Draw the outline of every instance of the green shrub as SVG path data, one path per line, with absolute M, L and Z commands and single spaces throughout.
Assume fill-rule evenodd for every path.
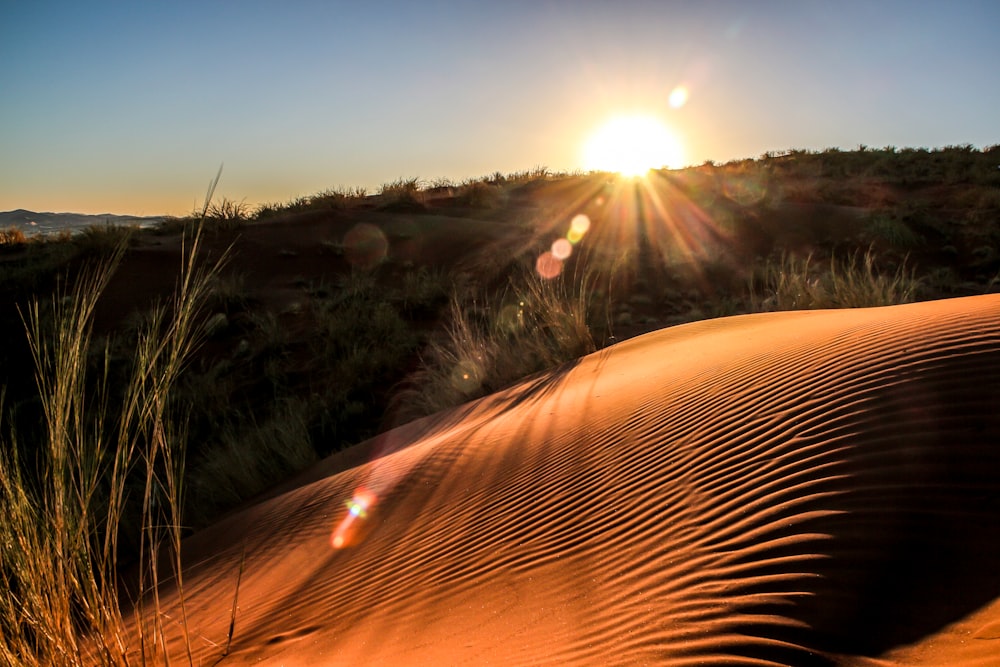
M 245 275 L 237 272 L 230 272 L 223 274 L 218 274 L 213 277 L 210 285 L 209 306 L 212 310 L 221 311 L 228 315 L 244 310 L 249 302 L 249 297 L 245 283 Z
M 893 249 L 911 249 L 923 243 L 923 238 L 915 232 L 903 221 L 895 217 L 880 215 L 876 215 L 871 218 L 865 226 L 864 233 L 868 241 L 881 241 Z
M 407 271 L 403 276 L 398 293 L 395 298 L 399 300 L 403 313 L 412 316 L 428 316 L 435 315 L 440 307 L 447 301 L 451 282 L 449 274 L 444 269 L 433 269 L 423 266 L 415 270 Z
M 108 256 L 112 254 L 123 244 L 127 244 L 132 241 L 139 230 L 138 226 L 132 225 L 120 225 L 108 223 L 102 224 L 93 224 L 86 227 L 78 234 L 73 237 L 73 242 L 85 256 Z
M 304 401 L 297 399 L 284 399 L 264 423 L 258 423 L 251 418 L 250 423 L 227 427 L 218 443 L 207 449 L 192 466 L 192 471 L 186 481 L 190 490 L 189 512 L 195 520 L 211 520 L 220 512 L 262 492 L 316 461 L 316 453 L 311 444 L 308 427 L 308 406 Z

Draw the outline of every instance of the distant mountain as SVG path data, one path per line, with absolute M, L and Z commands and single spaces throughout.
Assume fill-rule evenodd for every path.
M 150 216 L 146 217 L 119 215 L 109 213 L 99 214 L 36 212 L 20 209 L 0 213 L 0 229 L 16 227 L 22 230 L 26 235 L 55 233 L 65 230 L 76 231 L 95 224 L 134 225 L 145 227 L 156 225 L 164 220 L 166 216 Z

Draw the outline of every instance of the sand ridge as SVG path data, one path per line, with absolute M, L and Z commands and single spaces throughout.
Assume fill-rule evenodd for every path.
M 750 315 L 679 326 L 623 342 L 507 391 L 387 433 L 317 467 L 299 486 L 234 515 L 188 540 L 185 592 L 196 661 L 214 665 L 222 655 L 240 560 L 245 555 L 235 633 L 225 665 L 490 664 L 987 664 L 999 645 L 1000 546 L 1000 296 L 984 296 L 883 308 Z M 340 549 L 330 543 L 361 488 L 370 495 L 346 532 Z M 171 641 L 179 656 L 181 633 Z

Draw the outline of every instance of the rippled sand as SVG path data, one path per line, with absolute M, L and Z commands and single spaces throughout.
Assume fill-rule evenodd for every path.
M 1000 653 L 1000 296 L 986 296 L 873 309 L 762 314 L 689 324 L 629 340 L 508 391 L 400 428 L 324 461 L 287 490 L 189 539 L 185 591 L 196 664 L 214 664 L 223 653 L 241 558 L 245 555 L 233 641 L 223 665 L 633 665 L 994 664 Z M 183 655 L 181 626 L 171 623 L 174 655 Z M 172 620 L 181 618 L 168 591 L 166 610 Z

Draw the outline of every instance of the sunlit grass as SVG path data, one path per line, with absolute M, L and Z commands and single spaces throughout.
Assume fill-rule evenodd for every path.
M 27 243 L 27 238 L 23 231 L 16 226 L 11 226 L 5 229 L 0 229 L 0 246 L 19 246 Z
M 395 400 L 394 421 L 399 423 L 463 403 L 510 386 L 530 374 L 549 369 L 597 350 L 593 326 L 607 326 L 607 310 L 593 299 L 595 276 L 563 277 L 553 280 L 542 278 L 534 270 L 524 270 L 500 298 L 463 299 L 453 295 L 447 322 L 447 336 L 432 340 L 424 354 L 421 366 L 407 381 L 411 388 L 398 393 Z
M 55 294 L 47 307 L 35 299 L 24 314 L 44 420 L 41 442 L 25 442 L 8 422 L 2 433 L 0 457 L 0 575 L 5 593 L 0 600 L 0 663 L 15 665 L 127 664 L 136 657 L 161 663 L 164 631 L 157 595 L 162 557 L 169 559 L 174 582 L 184 599 L 180 563 L 185 449 L 184 421 L 171 400 L 179 375 L 199 342 L 199 318 L 214 271 L 197 265 L 198 234 L 184 253 L 184 265 L 173 303 L 153 308 L 137 340 L 131 372 L 121 405 L 110 405 L 111 381 L 109 349 L 95 350 L 106 359 L 102 370 L 88 372 L 87 358 L 93 350 L 92 326 L 95 307 L 123 255 L 128 239 L 122 237 L 108 258 L 84 271 L 71 289 Z M 127 629 L 134 624 L 123 616 L 119 588 L 121 525 L 139 514 L 139 592 L 152 592 L 138 601 L 136 635 Z M 131 497 L 137 483 L 140 497 Z
M 903 265 L 892 271 L 884 273 L 877 270 L 875 254 L 870 249 L 862 257 L 857 253 L 852 254 L 845 260 L 831 259 L 827 267 L 813 263 L 811 257 L 799 258 L 792 255 L 784 255 L 777 261 L 768 262 L 755 278 L 751 286 L 752 310 L 759 311 L 871 307 L 906 303 L 914 300 L 919 283 L 913 270 Z

